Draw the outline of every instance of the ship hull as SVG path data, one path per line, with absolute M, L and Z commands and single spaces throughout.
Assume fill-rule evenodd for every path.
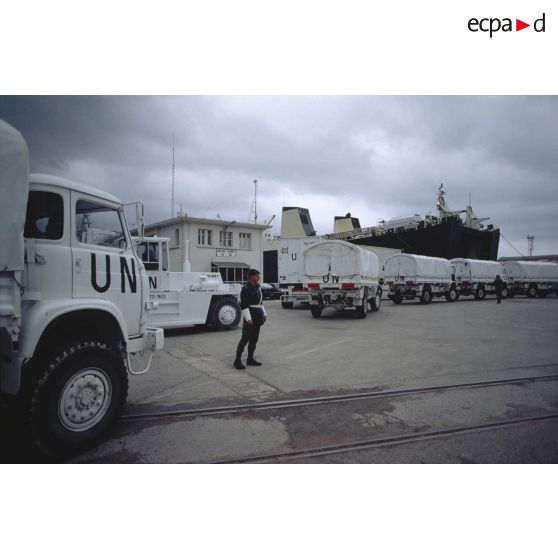
M 500 234 L 498 230 L 476 230 L 464 226 L 462 221 L 457 217 L 447 219 L 439 224 L 415 229 L 410 229 L 348 240 L 355 244 L 387 247 L 400 249 L 404 252 L 449 259 L 456 258 L 465 258 L 485 260 L 497 260 Z

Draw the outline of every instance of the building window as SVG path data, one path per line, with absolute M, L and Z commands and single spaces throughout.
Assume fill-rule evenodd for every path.
M 233 245 L 233 233 L 228 231 L 220 231 L 219 236 L 219 242 L 221 247 L 232 247 Z
M 239 246 L 240 248 L 251 249 L 252 247 L 252 234 L 250 233 L 241 233 L 243 232 L 239 233 Z
M 212 267 L 212 272 L 220 272 L 223 282 L 228 283 L 242 283 L 248 280 L 247 279 L 249 268 L 245 267 L 227 267 L 217 266 L 213 264 Z
M 175 231 L 175 245 L 177 248 L 180 244 L 180 233 L 178 228 L 176 228 Z
M 207 246 L 211 246 L 212 244 L 212 231 L 208 229 L 198 229 L 198 245 Z

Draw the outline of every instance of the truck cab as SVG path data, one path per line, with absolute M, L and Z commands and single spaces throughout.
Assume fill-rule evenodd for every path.
M 91 446 L 106 436 L 122 410 L 127 396 L 128 376 L 147 372 L 153 351 L 163 347 L 163 330 L 147 325 L 148 312 L 155 306 L 149 297 L 148 278 L 142 262 L 136 255 L 121 202 L 113 195 L 79 183 L 48 175 L 29 175 L 27 147 L 20 134 L 0 120 L 0 137 L 3 149 L 0 155 L 0 189 L 3 205 L 0 233 L 3 241 L 11 245 L 7 258 L 1 257 L 0 265 L 0 395 L 16 396 L 25 413 L 31 436 L 38 447 L 48 454 L 72 453 Z

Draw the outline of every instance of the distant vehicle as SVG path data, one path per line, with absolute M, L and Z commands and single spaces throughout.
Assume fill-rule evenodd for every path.
M 412 300 L 419 296 L 421 304 L 429 304 L 435 296 L 445 296 L 448 302 L 452 302 L 458 299 L 458 291 L 452 277 L 453 271 L 450 262 L 445 259 L 403 253 L 391 256 L 385 260 L 384 269 L 384 280 L 389 289 L 389 297 L 395 304 L 399 304 L 404 300 Z
M 239 300 L 240 286 L 235 284 L 224 284 L 220 273 L 200 272 L 169 272 L 169 239 L 161 237 L 144 237 L 135 239 L 137 251 L 146 269 L 149 280 L 149 296 L 151 301 L 157 303 L 155 309 L 150 312 L 148 319 L 150 325 L 168 329 L 204 324 L 212 326 L 216 330 L 231 330 L 237 327 L 241 318 Z
M 281 289 L 278 283 L 261 283 L 261 287 L 263 299 L 280 299 L 282 295 L 289 293 L 286 289 Z
M 450 262 L 454 270 L 455 279 L 458 296 L 469 296 L 473 295 L 476 300 L 483 300 L 487 294 L 495 294 L 494 280 L 498 274 L 503 281 L 502 292 L 503 298 L 506 298 L 508 294 L 506 274 L 502 265 L 495 261 L 468 259 L 462 258 L 453 258 Z
M 303 255 L 304 267 L 304 287 L 308 289 L 308 300 L 313 318 L 320 318 L 323 308 L 330 307 L 340 310 L 347 308 L 354 307 L 358 318 L 366 318 L 369 307 L 373 311 L 379 311 L 381 303 L 382 288 L 379 283 L 379 263 L 378 256 L 374 253 L 358 246 L 344 241 L 334 240 L 324 240 L 316 243 L 307 248 Z
M 292 309 L 295 303 L 308 304 L 308 291 L 303 285 L 303 277 L 304 273 L 303 264 L 303 253 L 307 248 L 320 240 L 320 237 L 315 236 L 293 237 L 282 238 L 279 240 L 278 257 L 278 267 L 280 286 L 285 292 L 281 296 L 282 308 L 287 309 Z
M 508 279 L 508 296 L 512 297 L 519 294 L 525 294 L 528 298 L 533 298 L 537 296 L 543 297 L 554 291 L 558 296 L 558 264 L 552 262 L 532 261 L 507 261 L 502 264 Z

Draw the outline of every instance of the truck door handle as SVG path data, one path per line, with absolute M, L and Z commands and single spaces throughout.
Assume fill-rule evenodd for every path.
M 83 261 L 81 257 L 76 257 L 75 262 L 76 271 L 79 272 L 81 272 L 81 265 Z

